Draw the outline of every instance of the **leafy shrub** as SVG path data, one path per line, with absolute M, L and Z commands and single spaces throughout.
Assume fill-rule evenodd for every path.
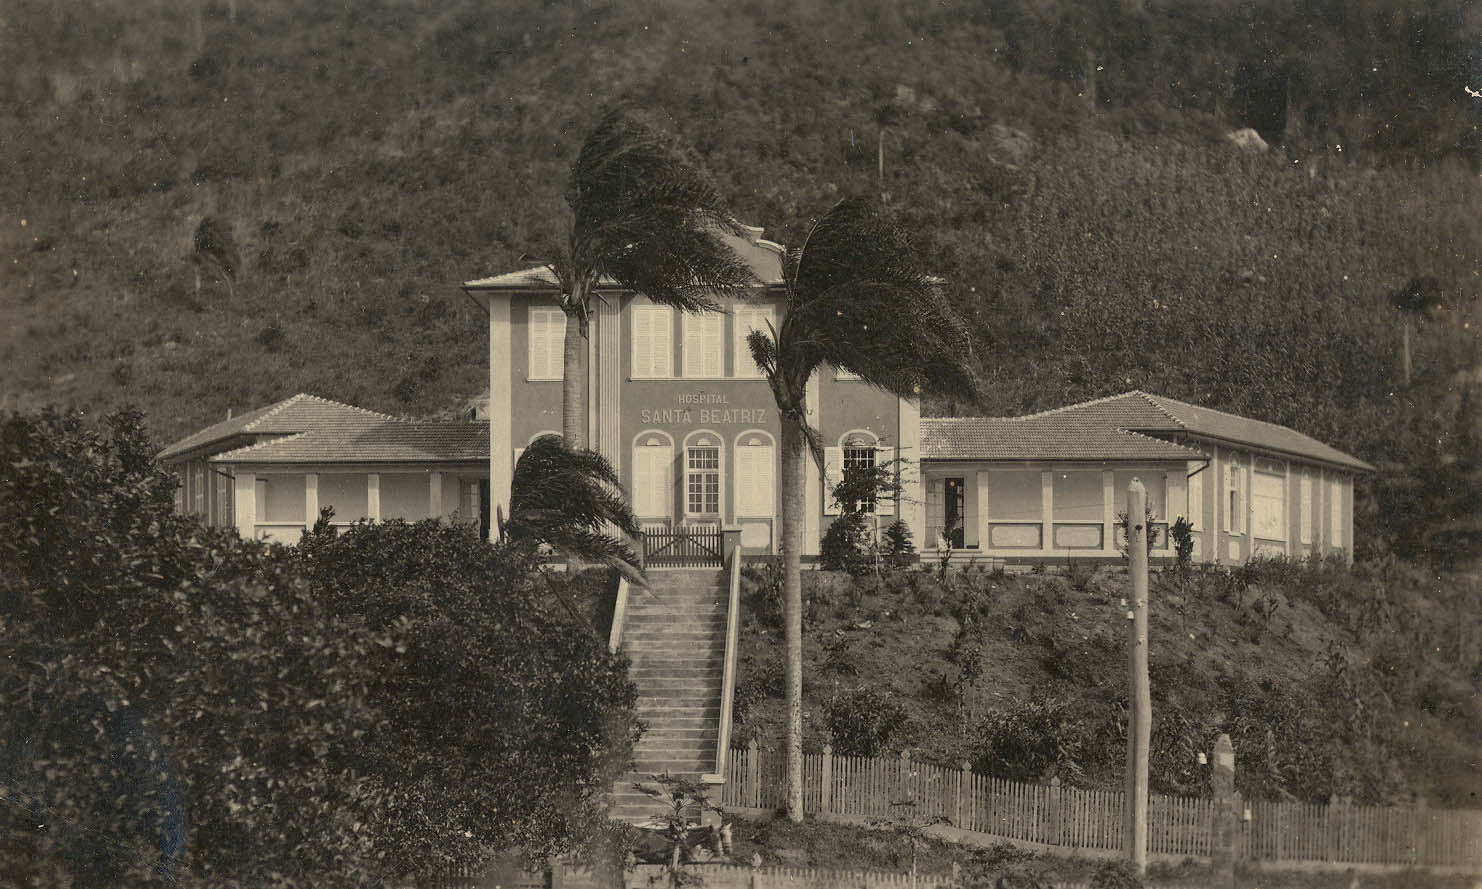
M 882 557 L 888 566 L 894 568 L 904 568 L 914 564 L 917 559 L 916 551 L 909 526 L 902 519 L 898 519 L 886 528 L 884 534 Z
M 849 513 L 839 517 L 831 524 L 822 541 L 820 552 L 820 563 L 824 569 L 845 571 L 853 575 L 869 574 L 874 568 L 874 549 L 865 516 L 859 513 Z
M 1091 889 L 1143 889 L 1144 884 L 1132 862 L 1125 859 L 1112 859 L 1101 862 L 1092 873 L 1090 881 Z
M 773 628 L 781 628 L 783 621 L 783 573 L 780 566 L 773 561 L 759 563 L 746 563 L 742 570 L 742 595 L 745 605 L 744 612 L 755 616 L 762 625 Z
M 1181 570 L 1186 570 L 1191 566 L 1194 543 L 1192 522 L 1180 515 L 1168 530 L 1174 546 L 1176 566 Z
M 908 717 L 903 707 L 887 692 L 867 686 L 860 687 L 835 693 L 825 704 L 824 714 L 831 745 L 836 754 L 851 756 L 875 756 L 885 754 L 907 726 Z
M 979 773 L 1026 782 L 1043 782 L 1057 776 L 1065 780 L 1076 779 L 1082 771 L 1082 741 L 1087 735 L 1085 720 L 1063 699 L 1037 695 L 1029 700 L 990 709 L 979 723 L 978 733 L 981 740 L 973 764 Z

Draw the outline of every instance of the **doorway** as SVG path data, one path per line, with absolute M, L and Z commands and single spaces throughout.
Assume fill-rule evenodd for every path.
M 961 477 L 944 478 L 944 512 L 943 535 L 952 549 L 960 549 L 964 547 L 964 533 L 965 479 Z

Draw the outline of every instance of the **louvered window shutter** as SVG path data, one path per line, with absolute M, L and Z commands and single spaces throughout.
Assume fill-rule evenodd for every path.
M 842 481 L 843 451 L 842 447 L 825 447 L 825 469 L 823 481 L 823 495 L 826 515 L 838 515 L 842 512 L 834 497 L 834 489 Z
M 891 516 L 895 514 L 895 494 L 881 494 L 876 497 L 876 515 Z M 893 447 L 886 445 L 877 445 L 875 452 L 875 460 L 876 466 L 890 466 L 894 451 Z M 892 472 L 898 472 L 898 466 L 892 466 Z
M 1204 526 L 1203 517 L 1203 487 L 1205 479 L 1204 473 L 1192 474 L 1198 471 L 1199 463 L 1189 462 L 1187 469 L 1188 477 L 1186 482 L 1187 486 L 1188 517 L 1194 531 L 1202 531 Z
M 651 310 L 652 342 L 650 354 L 650 375 L 657 377 L 669 377 L 673 375 L 672 345 L 672 318 L 668 307 L 656 307 Z

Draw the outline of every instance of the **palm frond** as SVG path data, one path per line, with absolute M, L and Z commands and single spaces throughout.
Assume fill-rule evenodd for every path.
M 564 554 L 584 561 L 605 563 L 625 573 L 640 573 L 635 567 L 638 563 L 634 543 L 640 529 L 628 505 L 614 467 L 598 452 L 568 448 L 559 436 L 549 435 L 537 439 L 526 448 L 515 467 L 511 486 L 510 513 L 504 528 L 509 539 L 514 542 L 543 543 Z
M 625 287 L 685 311 L 712 310 L 718 306 L 716 295 L 741 292 L 756 282 L 749 266 L 724 240 L 723 234 L 739 235 L 742 227 L 727 213 L 723 193 L 702 170 L 695 153 L 631 111 L 617 108 L 604 116 L 585 141 L 571 171 L 566 197 L 573 214 L 569 262 L 574 274 L 608 275 Z
M 778 366 L 811 375 L 809 362 L 828 363 L 856 373 L 866 381 L 906 398 L 927 390 L 954 397 L 972 397 L 976 390 L 973 338 L 948 301 L 941 283 L 929 275 L 905 232 L 879 206 L 868 200 L 848 199 L 835 204 L 813 224 L 804 243 L 786 256 L 789 311 L 778 340 Z

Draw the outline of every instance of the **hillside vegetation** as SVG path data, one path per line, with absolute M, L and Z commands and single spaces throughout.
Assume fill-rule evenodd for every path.
M 889 0 L 634 4 L 379 0 L 304 5 L 281 0 L 10 2 L 0 14 L 0 150 L 0 257 L 4 407 L 63 402 L 99 412 L 129 401 L 145 409 L 165 439 L 301 390 L 402 414 L 449 412 L 486 387 L 485 327 L 457 283 L 539 260 L 562 231 L 565 169 L 602 107 L 622 100 L 647 108 L 695 145 L 743 218 L 785 241 L 840 194 L 879 190 L 905 215 L 982 335 L 983 392 L 977 404 L 929 404 L 937 412 L 1019 413 L 1137 387 L 1290 424 L 1381 465 L 1381 475 L 1362 484 L 1359 540 L 1376 550 L 1449 559 L 1478 537 L 1477 383 L 1482 104 L 1460 88 L 1482 80 L 1482 19 L 1455 2 L 1213 2 L 1007 0 L 902 4 Z M 1392 297 L 1413 290 L 1414 377 L 1406 387 L 1400 360 L 1404 325 Z M 1224 134 L 1245 125 L 1258 129 L 1272 149 L 1242 152 Z
M 1444 806 L 1482 807 L 1482 771 L 1475 746 L 1482 733 L 1482 587 L 1476 578 L 1422 572 L 1394 562 L 1355 567 L 1273 561 L 1231 571 L 1154 574 L 1150 615 L 1150 671 L 1153 705 L 1150 787 L 1157 793 L 1207 797 L 1209 769 L 1197 761 L 1225 731 L 1237 750 L 1237 788 L 1248 798 L 1406 805 L 1418 798 Z M 1127 701 L 1125 570 L 1071 564 L 1028 575 L 926 570 L 857 579 L 831 572 L 809 572 L 805 582 L 805 746 L 815 750 L 830 742 L 838 754 L 891 756 L 908 747 L 916 758 L 953 764 L 969 761 L 977 772 L 1021 781 L 1119 789 L 1124 781 Z M 783 723 L 783 659 L 778 578 L 767 569 L 749 569 L 736 698 L 736 741 L 778 745 Z

